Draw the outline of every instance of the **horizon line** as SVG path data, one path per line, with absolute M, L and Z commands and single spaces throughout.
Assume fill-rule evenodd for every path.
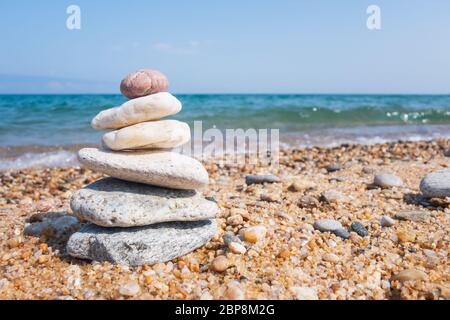
M 450 93 L 422 93 L 418 92 L 412 93 L 357 93 L 333 92 L 303 93 L 296 92 L 285 92 L 281 93 L 271 92 L 266 93 L 244 92 L 200 92 L 194 93 L 172 92 L 168 92 L 174 95 L 353 95 L 358 96 L 369 95 L 390 96 L 397 95 L 426 95 L 430 96 L 434 95 L 439 96 L 439 95 L 443 96 L 450 95 Z M 98 95 L 118 95 L 123 96 L 120 92 L 116 93 L 104 93 L 100 92 L 94 93 L 85 93 L 81 92 L 77 93 L 53 93 L 49 92 L 41 93 L 1 93 L 0 91 L 0 96 L 17 95 L 31 96 L 32 95 Z

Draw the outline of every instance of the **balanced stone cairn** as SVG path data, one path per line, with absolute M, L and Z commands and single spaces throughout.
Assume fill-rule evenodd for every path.
M 167 78 L 160 72 L 152 70 L 140 70 L 126 77 L 121 84 L 121 92 L 131 99 L 120 106 L 102 111 L 92 121 L 91 126 L 98 130 L 115 130 L 104 134 L 102 148 L 83 148 L 78 153 L 79 160 L 86 168 L 106 174 L 110 177 L 99 180 L 76 192 L 71 198 L 70 205 L 75 215 L 90 223 L 71 236 L 67 244 L 67 252 L 74 257 L 130 265 L 151 264 L 165 262 L 186 254 L 204 245 L 215 235 L 217 228 L 215 217 L 219 210 L 215 202 L 205 199 L 197 190 L 208 184 L 208 174 L 202 164 L 196 160 L 170 150 L 186 143 L 190 140 L 190 130 L 188 124 L 174 120 L 159 120 L 177 113 L 183 108 L 179 100 L 166 91 L 168 86 Z

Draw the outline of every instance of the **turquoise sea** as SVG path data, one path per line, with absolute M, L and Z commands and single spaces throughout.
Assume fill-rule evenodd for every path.
M 356 143 L 369 144 L 397 140 L 426 140 L 443 137 L 450 138 L 450 95 L 254 95 L 246 94 L 208 95 L 194 95 L 174 94 L 184 105 L 180 113 L 172 117 L 189 123 L 192 127 L 193 121 L 203 121 L 203 130 L 214 127 L 221 129 L 242 128 L 271 128 L 280 130 L 280 139 L 284 147 L 305 147 L 315 145 L 330 146 L 345 143 Z M 102 133 L 94 130 L 90 127 L 90 120 L 101 110 L 119 105 L 127 100 L 121 95 L 0 95 L 0 169 L 27 167 L 35 165 L 60 165 L 69 164 L 74 161 L 74 152 L 80 145 L 99 144 Z

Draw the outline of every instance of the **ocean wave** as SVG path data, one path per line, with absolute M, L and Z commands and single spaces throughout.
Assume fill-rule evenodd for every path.
M 373 145 L 398 141 L 429 141 L 439 139 L 450 139 L 450 126 L 446 125 L 418 126 L 389 126 L 363 127 L 332 129 L 310 132 L 291 132 L 280 136 L 279 146 L 281 150 L 290 149 L 299 149 L 313 147 L 336 147 L 343 144 Z M 53 150 L 57 147 L 39 146 L 16 147 L 4 149 L 0 149 L 0 157 L 3 153 L 3 158 L 0 158 L 0 171 L 22 169 L 36 167 L 60 167 L 79 166 L 76 156 L 76 150 L 82 147 L 93 147 L 93 145 L 73 145 L 71 146 L 64 146 L 65 150 Z M 180 147 L 173 151 L 183 153 L 189 156 L 195 156 L 192 149 L 185 149 Z M 215 150 L 214 155 L 219 156 L 224 154 L 219 150 Z M 205 146 L 211 142 L 203 141 L 203 151 L 206 151 Z M 225 146 L 225 142 L 217 144 L 218 148 Z M 209 159 L 208 155 L 204 153 L 202 159 Z M 241 148 L 235 151 L 239 154 L 239 150 L 246 150 L 246 148 Z M 28 152 L 32 150 L 35 152 Z
M 68 167 L 72 166 L 79 165 L 76 155 L 76 153 L 68 151 L 63 150 L 61 151 L 55 151 L 40 153 L 26 153 L 19 156 L 17 158 L 11 159 L 6 158 L 0 159 L 0 170 L 2 171 L 12 169 L 41 168 L 54 167 Z

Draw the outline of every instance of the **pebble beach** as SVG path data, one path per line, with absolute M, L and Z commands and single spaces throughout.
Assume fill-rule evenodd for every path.
M 431 141 L 386 143 L 371 145 L 344 145 L 332 148 L 316 147 L 281 151 L 279 167 L 251 164 L 221 165 L 213 159 L 203 163 L 209 175 L 209 185 L 200 191 L 208 199 L 217 203 L 220 210 L 217 216 L 218 231 L 206 245 L 171 261 L 152 265 L 130 266 L 77 259 L 66 254 L 66 243 L 71 234 L 79 230 L 85 223 L 72 215 L 68 199 L 79 189 L 105 176 L 81 167 L 12 170 L 0 172 L 0 299 L 314 299 L 448 299 L 450 295 L 448 254 L 450 198 L 427 198 L 422 195 L 419 186 L 423 176 L 449 167 L 449 139 Z M 251 175 L 269 175 L 267 181 L 252 182 Z

